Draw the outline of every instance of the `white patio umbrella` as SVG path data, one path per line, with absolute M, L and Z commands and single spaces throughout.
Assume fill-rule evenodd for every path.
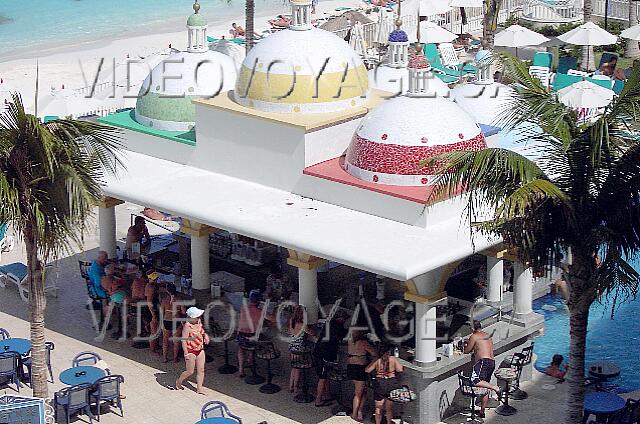
M 562 89 L 558 91 L 558 100 L 567 106 L 578 109 L 595 109 L 607 106 L 612 100 L 614 95 L 613 91 L 586 80 L 582 80 Z
M 617 43 L 617 36 L 614 35 L 606 31 L 594 23 L 589 21 L 557 37 L 560 40 L 569 44 L 591 47 L 592 46 L 610 45 Z M 586 62 L 588 68 L 589 60 L 589 49 L 587 49 L 587 58 Z
M 442 14 L 449 12 L 452 8 L 446 0 L 420 0 L 419 7 L 419 16 L 431 16 L 435 15 Z
M 620 36 L 624 38 L 633 40 L 640 41 L 640 24 L 638 24 L 626 29 L 621 32 Z
M 421 21 L 420 24 L 420 42 L 429 44 L 430 43 L 445 43 L 450 42 L 457 38 L 457 35 L 441 27 L 434 22 L 428 21 Z
M 210 44 L 208 49 L 222 53 L 230 57 L 235 61 L 238 67 L 243 61 L 246 55 L 246 49 L 239 45 L 223 38 L 223 39 L 217 41 Z
M 519 47 L 538 45 L 549 40 L 541 34 L 519 25 L 513 25 L 495 35 L 494 42 L 495 46 L 511 47 L 516 49 L 516 58 L 518 46 Z
M 99 108 L 99 102 L 94 98 L 88 98 L 74 93 L 70 90 L 60 90 L 49 93 L 38 99 L 39 108 L 38 109 L 38 117 L 51 116 L 58 116 L 62 118 L 70 117 L 74 118 L 92 113 Z

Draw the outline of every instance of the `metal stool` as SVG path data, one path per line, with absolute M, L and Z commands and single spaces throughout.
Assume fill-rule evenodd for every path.
M 244 380 L 246 384 L 253 385 L 257 385 L 261 384 L 265 382 L 265 378 L 257 373 L 256 352 L 258 346 L 256 342 L 247 341 L 239 344 L 239 348 L 243 350 L 245 354 L 249 353 L 251 357 L 252 362 L 251 367 L 251 375 L 247 375 Z
M 269 341 L 269 342 L 258 342 L 258 348 L 256 354 L 256 358 L 267 361 L 267 380 L 266 384 L 262 385 L 259 390 L 263 393 L 268 394 L 273 394 L 278 392 L 282 389 L 279 385 L 272 383 L 272 378 L 273 376 L 271 366 L 271 361 L 280 357 L 280 353 L 275 347 L 274 343 Z
M 332 408 L 332 414 L 339 416 L 346 416 L 350 412 L 347 407 L 343 402 L 343 391 L 342 389 L 343 381 L 347 380 L 346 369 L 340 368 L 339 364 L 336 362 L 323 361 L 325 366 L 328 370 L 328 376 L 329 380 L 338 383 L 338 392 L 336 397 L 337 405 Z
M 232 374 L 238 371 L 238 368 L 230 364 L 229 360 L 230 352 L 229 354 L 228 342 L 229 338 L 228 337 L 224 339 L 224 353 L 219 357 L 224 357 L 224 364 L 217 369 L 220 374 Z M 211 324 L 213 335 L 217 338 L 222 337 L 227 334 L 227 332 L 223 332 L 216 322 L 212 326 Z
M 477 398 L 482 397 L 488 394 L 488 389 L 475 387 L 472 382 L 470 376 L 465 376 L 462 371 L 458 371 L 459 386 L 460 390 L 463 395 L 467 397 L 471 398 L 471 415 L 470 419 L 465 424 L 482 424 L 482 421 L 477 419 L 475 413 L 476 402 Z
M 517 378 L 513 383 L 512 388 L 509 394 L 510 398 L 516 400 L 523 400 L 528 397 L 528 393 L 520 389 L 519 385 L 521 376 L 524 366 L 528 365 L 532 362 L 533 348 L 533 343 L 528 347 L 523 348 L 520 353 L 514 353 L 512 357 L 511 363 L 511 367 L 517 369 Z
M 516 380 L 517 376 L 517 370 L 510 368 L 500 368 L 494 373 L 499 382 L 502 381 L 505 383 L 505 388 L 503 397 L 504 403 L 500 405 L 495 409 L 495 413 L 500 415 L 507 416 L 514 415 L 518 410 L 509 404 L 509 395 L 508 395 L 512 382 Z
M 310 350 L 298 351 L 290 350 L 291 358 L 291 366 L 292 368 L 301 370 L 302 393 L 294 397 L 294 401 L 298 403 L 311 403 L 314 399 L 313 395 L 309 393 L 306 378 L 307 380 L 307 370 L 313 367 L 313 362 L 311 352 Z

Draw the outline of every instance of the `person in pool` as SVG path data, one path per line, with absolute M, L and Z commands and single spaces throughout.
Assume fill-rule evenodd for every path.
M 545 374 L 550 375 L 548 376 L 554 377 L 560 380 L 564 380 L 564 378 L 567 372 L 568 366 L 567 364 L 562 365 L 564 358 L 561 354 L 555 354 L 552 358 L 551 364 L 545 369 Z
M 196 371 L 197 393 L 204 395 L 203 385 L 205 374 L 205 355 L 204 348 L 209 342 L 209 338 L 204 329 L 201 320 L 204 310 L 195 307 L 191 307 L 186 310 L 187 320 L 183 325 L 182 334 L 182 346 L 186 365 L 186 369 L 179 377 L 176 382 L 176 389 L 183 390 L 182 383 Z

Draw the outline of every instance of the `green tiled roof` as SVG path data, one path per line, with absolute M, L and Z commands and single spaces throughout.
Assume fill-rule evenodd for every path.
M 96 119 L 101 123 L 127 129 L 150 135 L 167 139 L 177 142 L 192 145 L 196 145 L 196 139 L 195 130 L 184 132 L 172 132 L 145 126 L 139 123 L 135 119 L 135 112 L 133 109 L 120 112 L 118 112 Z
M 207 20 L 201 14 L 195 13 L 188 18 L 187 25 L 190 26 L 206 26 L 207 24 Z

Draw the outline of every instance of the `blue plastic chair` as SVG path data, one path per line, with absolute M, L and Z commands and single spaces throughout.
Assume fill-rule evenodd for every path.
M 0 352 L 0 377 L 2 377 L 9 380 L 10 383 L 16 384 L 18 393 L 21 387 L 20 378 L 20 356 L 18 353 L 11 351 L 7 351 L 3 352 Z
M 101 402 L 105 402 L 116 403 L 120 411 L 120 416 L 124 418 L 122 403 L 120 394 L 120 384 L 124 383 L 124 377 L 120 375 L 109 375 L 97 380 L 94 384 L 94 391 L 90 393 L 90 400 L 97 405 L 97 420 L 100 421 L 100 406 Z
M 50 379 L 48 379 L 49 382 L 54 383 L 54 376 L 52 371 L 51 356 L 51 351 L 55 349 L 55 346 L 53 342 L 45 342 L 45 359 Z M 32 360 L 30 356 L 22 360 L 23 364 L 27 370 L 24 377 L 28 380 L 30 386 L 31 382 Z
M 571 69 L 577 69 L 577 58 L 576 58 L 572 56 L 564 56 L 559 58 L 558 66 L 557 69 L 557 73 L 567 74 L 567 72 Z
M 231 413 L 228 408 L 223 402 L 219 401 L 209 401 L 202 407 L 201 412 L 201 419 L 214 418 L 229 418 L 237 421 L 238 424 L 242 424 L 242 420 L 237 416 Z
M 93 416 L 90 406 L 90 384 L 86 383 L 65 388 L 54 394 L 54 409 L 56 422 L 62 423 L 59 413 L 61 407 L 65 414 L 65 423 L 70 424 L 70 415 L 77 412 L 82 412 L 89 416 L 90 422 L 92 424 Z
M 11 338 L 10 334 L 7 329 L 1 328 L 0 329 L 0 340 L 4 340 L 9 339 Z
M 85 351 L 78 354 L 73 358 L 72 363 L 72 367 L 85 366 L 93 366 L 103 359 L 96 353 L 88 351 Z

